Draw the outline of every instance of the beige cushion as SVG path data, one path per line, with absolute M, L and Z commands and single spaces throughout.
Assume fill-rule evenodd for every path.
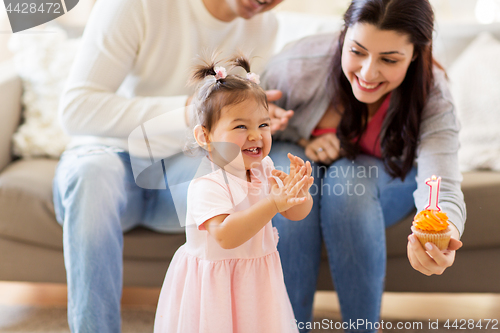
M 34 244 L 55 248 L 62 247 L 62 231 L 54 216 L 54 210 L 52 202 L 52 181 L 57 161 L 46 159 L 36 159 L 34 160 L 19 160 L 12 163 L 0 174 L 0 236 Z
M 54 249 L 62 249 L 62 229 L 55 219 L 52 201 L 52 181 L 58 161 L 47 159 L 35 159 L 33 160 L 18 160 L 7 167 L 0 175 L 0 237 L 10 239 Z M 473 249 L 500 247 L 500 224 L 497 219 L 500 214 L 500 173 L 488 171 L 465 173 L 462 186 L 468 211 L 468 220 L 463 238 L 464 248 Z M 177 248 L 185 242 L 184 234 L 161 234 L 143 228 L 139 228 L 125 234 L 124 257 L 131 260 L 152 259 L 159 260 L 170 259 Z M 409 234 L 413 213 L 403 221 L 387 230 L 387 249 L 389 257 L 397 257 L 406 256 L 406 238 Z
M 57 160 L 45 159 L 34 159 L 32 160 L 19 160 L 9 165 L 0 175 L 0 237 L 49 248 L 62 250 L 62 227 L 56 222 L 52 199 L 52 182 L 57 164 Z M 150 231 L 142 228 L 138 228 L 126 234 L 124 242 L 124 258 L 129 259 L 170 259 L 177 248 L 185 242 L 185 234 L 163 234 Z

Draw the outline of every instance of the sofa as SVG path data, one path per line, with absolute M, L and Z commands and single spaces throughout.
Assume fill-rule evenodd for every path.
M 12 136 L 25 120 L 22 98 L 24 85 L 12 61 L 0 64 L 0 280 L 54 283 L 66 283 L 66 277 L 63 258 L 62 227 L 56 222 L 52 200 L 52 181 L 58 159 L 43 157 L 20 158 L 13 155 Z M 406 254 L 407 237 L 414 212 L 399 223 L 387 230 L 387 248 L 388 256 L 386 286 L 386 291 L 411 292 L 427 292 L 500 293 L 500 188 L 500 172 L 489 170 L 465 171 L 462 187 L 468 214 L 465 232 L 462 239 L 464 246 L 457 253 L 455 264 L 440 276 L 426 276 L 416 271 L 410 266 Z M 185 240 L 184 234 L 161 234 L 142 228 L 138 228 L 124 234 L 124 286 L 160 287 L 169 263 L 175 251 Z M 435 47 L 436 57 L 448 69 L 475 37 L 480 32 L 487 26 L 464 26 L 451 24 L 437 27 Z M 281 32 L 283 45 L 286 41 L 285 34 L 290 39 L 313 33 L 332 29 L 331 25 L 321 25 L 325 20 L 309 19 L 299 16 L 280 17 L 284 27 Z M 317 288 L 321 290 L 333 290 L 325 250 L 323 254 Z M 495 37 L 500 38 L 500 27 L 494 25 L 487 27 Z M 300 31 L 296 28 L 301 25 L 308 28 Z

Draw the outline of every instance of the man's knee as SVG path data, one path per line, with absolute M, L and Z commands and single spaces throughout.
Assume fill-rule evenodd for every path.
M 117 183 L 121 183 L 126 176 L 127 172 L 127 167 L 120 157 L 115 153 L 103 153 L 83 155 L 77 157 L 73 157 L 62 161 L 56 173 L 59 182 L 66 183 L 68 187 L 84 185 L 101 187 L 103 185 Z
M 127 169 L 122 160 L 117 154 L 105 153 L 79 156 L 72 156 L 69 158 L 63 158 L 60 163 L 56 172 L 54 184 L 55 200 L 56 206 L 60 206 L 64 214 L 69 210 L 75 208 L 84 212 L 90 209 L 99 209 L 99 207 L 109 207 L 106 209 L 119 209 L 124 204 L 125 198 Z M 63 220 L 63 215 L 59 219 Z

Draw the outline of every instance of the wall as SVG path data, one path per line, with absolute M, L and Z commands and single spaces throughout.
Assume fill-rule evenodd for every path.
M 435 11 L 437 21 L 452 21 L 469 22 L 476 21 L 475 12 L 476 4 L 478 1 L 483 2 L 496 2 L 500 3 L 500 0 L 429 0 Z M 290 11 L 303 12 L 321 15 L 328 15 L 341 16 L 351 1 L 347 0 L 284 0 L 284 2 L 277 7 L 277 11 Z M 500 7 L 498 9 L 500 12 Z
M 500 0 L 430 0 L 435 10 L 437 22 L 471 23 L 477 22 L 476 13 L 476 6 L 479 2 L 485 6 L 481 6 L 486 12 L 491 14 L 492 8 L 497 11 L 496 15 L 496 19 L 500 21 Z M 322 15 L 332 15 L 338 18 L 342 15 L 351 0 L 286 0 L 275 9 L 278 11 L 290 11 Z M 95 0 L 80 0 L 77 6 L 71 11 L 57 20 L 59 23 L 69 27 L 74 27 L 83 26 L 88 15 Z M 4 7 L 0 1 L 0 62 L 4 61 L 12 56 L 6 46 L 11 33 L 10 27 Z

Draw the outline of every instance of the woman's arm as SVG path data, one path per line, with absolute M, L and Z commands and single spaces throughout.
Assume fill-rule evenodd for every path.
M 458 157 L 459 141 L 458 137 L 459 127 L 454 105 L 443 72 L 435 71 L 435 84 L 423 112 L 417 151 L 418 174 L 416 179 L 417 183 L 417 189 L 414 194 L 416 207 L 418 211 L 424 210 L 428 202 L 428 187 L 425 183 L 425 179 L 434 175 L 442 177 L 439 196 L 439 206 L 448 216 L 453 235 L 448 249 L 441 252 L 434 246 L 430 249 L 424 249 L 419 242 L 413 243 L 414 235 L 409 235 L 408 250 L 408 258 L 415 269 L 426 275 L 435 274 L 441 274 L 445 269 L 453 264 L 455 256 L 455 251 L 461 247 L 460 236 L 463 232 L 466 216 L 465 204 L 461 187 L 462 176 L 459 170 Z
M 330 104 L 330 91 L 327 87 L 328 77 L 328 65 L 332 57 L 338 34 L 324 34 L 308 37 L 294 42 L 284 47 L 282 51 L 270 60 L 260 78 L 262 87 L 266 90 L 280 90 L 283 95 L 275 104 L 285 110 L 293 110 L 294 113 L 285 130 L 277 132 L 273 137 L 282 140 L 296 143 L 301 138 L 308 138 L 311 132 L 319 122 L 323 114 Z

